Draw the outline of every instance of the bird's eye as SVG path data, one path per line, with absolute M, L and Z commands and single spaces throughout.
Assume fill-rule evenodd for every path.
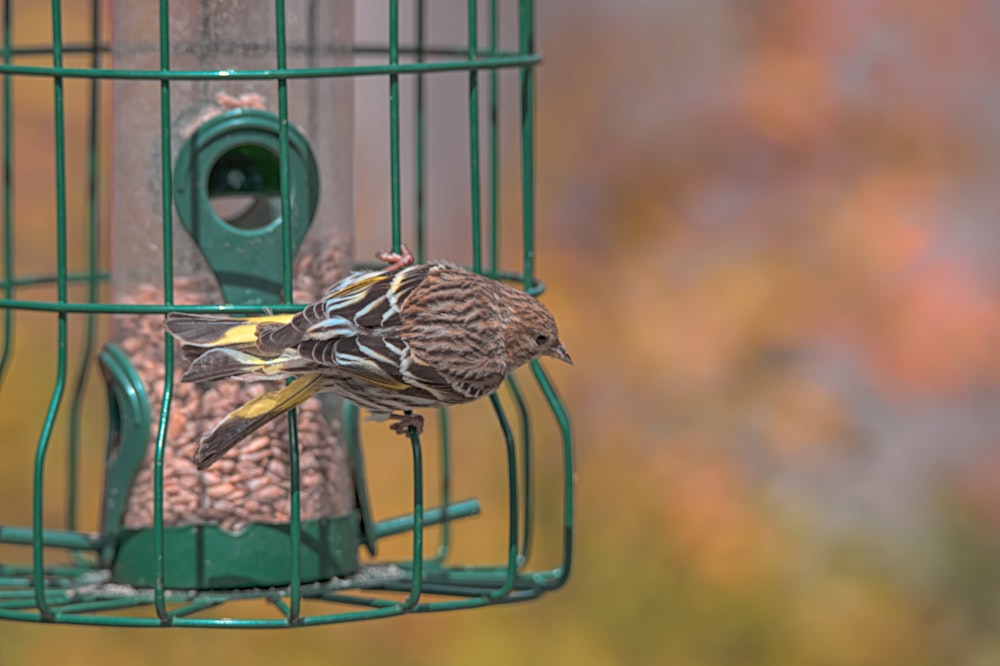
M 536 345 L 541 346 L 547 343 L 548 339 L 548 337 L 544 335 L 540 335 L 536 336 L 535 341 Z

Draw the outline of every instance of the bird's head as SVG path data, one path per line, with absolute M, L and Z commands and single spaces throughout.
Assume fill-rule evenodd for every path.
M 512 289 L 519 295 L 511 301 L 510 316 L 505 336 L 505 345 L 508 357 L 508 364 L 511 370 L 539 356 L 549 356 L 573 365 L 573 361 L 559 338 L 557 326 L 553 315 L 543 304 L 533 297 Z

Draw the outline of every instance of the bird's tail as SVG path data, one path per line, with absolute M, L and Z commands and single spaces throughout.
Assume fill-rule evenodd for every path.
M 203 438 L 194 457 L 195 464 L 202 470 L 208 467 L 240 441 L 260 427 L 297 406 L 318 392 L 321 387 L 321 376 L 317 374 L 309 374 L 298 378 L 279 390 L 269 392 L 259 396 L 230 413 Z
M 272 315 L 256 317 L 238 318 L 216 315 L 206 315 L 170 313 L 165 320 L 166 329 L 182 343 L 182 354 L 191 361 L 181 380 L 187 382 L 205 381 L 229 378 L 261 379 L 278 376 L 284 373 L 287 365 L 295 356 L 294 352 L 263 353 L 257 344 L 259 327 L 284 326 L 294 315 Z
M 256 345 L 257 337 L 257 329 L 260 324 L 286 324 L 293 318 L 293 314 L 271 315 L 252 317 L 232 317 L 220 315 L 210 315 L 178 313 L 169 313 L 164 321 L 168 331 L 186 346 L 205 348 L 227 347 L 237 349 Z

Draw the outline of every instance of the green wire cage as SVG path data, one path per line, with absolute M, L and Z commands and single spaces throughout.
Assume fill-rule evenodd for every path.
M 459 113 L 464 119 L 472 269 L 541 294 L 534 263 L 534 70 L 541 58 L 535 50 L 533 2 L 472 1 L 437 11 L 459 12 L 465 35 L 451 44 L 430 43 L 434 14 L 423 0 L 387 0 L 382 43 L 360 44 L 354 37 L 354 6 L 350 0 L 296 2 L 245 0 L 181 3 L 88 3 L 86 39 L 64 39 L 64 33 L 82 34 L 79 21 L 68 27 L 60 0 L 50 2 L 51 42 L 27 43 L 19 36 L 20 6 L 2 4 L 3 259 L 0 389 L 9 405 L 11 367 L 19 359 L 18 318 L 43 317 L 54 330 L 54 378 L 37 441 L 4 441 L 6 452 L 32 447 L 30 525 L 0 524 L 0 619 L 122 626 L 281 627 L 323 624 L 527 600 L 564 585 L 570 572 L 572 545 L 572 446 L 568 415 L 537 359 L 490 398 L 489 420 L 462 434 L 443 408 L 425 442 L 411 430 L 404 457 L 412 463 L 412 506 L 408 514 L 377 520 L 367 482 L 357 407 L 333 397 L 306 404 L 259 438 L 236 448 L 231 459 L 201 473 L 190 462 L 194 439 L 253 387 L 201 388 L 177 383 L 181 362 L 162 326 L 162 316 L 173 311 L 251 314 L 295 312 L 346 271 L 364 266 L 353 261 L 353 87 L 359 80 L 383 82 L 388 94 L 388 220 L 381 235 L 396 252 L 409 237 L 418 261 L 429 255 L 427 162 L 437 146 L 428 132 L 428 105 L 433 77 L 465 75 Z M 17 174 L 21 132 L 15 111 L 20 82 L 50 83 L 54 170 L 53 269 L 40 272 L 19 270 L 18 242 L 27 232 L 15 223 L 15 198 L 36 195 Z M 455 501 L 452 442 L 460 436 L 465 446 L 501 449 L 507 464 L 496 472 L 506 490 L 506 546 L 489 565 L 455 562 L 451 522 L 480 513 L 478 499 Z M 558 555 L 551 568 L 532 568 L 538 505 L 532 461 L 544 450 L 558 461 L 560 488 L 548 487 Z M 501 142 L 520 151 L 518 229 L 500 223 Z M 515 132 L 501 138 L 503 73 L 516 77 Z M 392 561 L 375 556 L 380 539 L 409 533 L 411 556 Z M 83 458 L 95 431 L 107 442 L 100 478 L 92 478 Z M 81 137 L 67 130 L 68 91 L 85 98 Z M 517 238 L 521 266 L 504 269 L 500 249 L 504 236 Z M 100 497 L 95 529 L 83 529 L 82 506 L 87 496 Z M 68 151 L 83 146 L 85 169 L 68 169 Z M 425 531 L 436 524 L 437 550 L 425 555 Z M 503 47 L 501 25 L 516 26 L 516 39 Z M 435 469 L 425 469 L 423 446 L 432 447 Z

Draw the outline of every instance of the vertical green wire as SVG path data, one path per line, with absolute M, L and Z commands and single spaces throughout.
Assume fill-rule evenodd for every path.
M 4 292 L 6 300 L 12 299 L 14 292 L 14 272 L 13 263 L 14 259 L 13 216 L 13 138 L 12 129 L 13 119 L 11 75 L 4 75 L 2 85 L 3 125 L 3 174 L 4 192 L 3 217 L 4 259 Z M 7 308 L 3 314 L 3 347 L 0 353 L 0 381 L 5 373 L 9 361 L 13 338 L 13 309 Z M 5 0 L 3 10 L 3 64 L 11 64 L 11 32 L 12 28 L 11 1 Z
M 300 465 L 296 413 L 294 409 L 288 412 L 290 492 L 290 582 L 287 620 L 291 625 L 300 621 L 301 595 L 301 527 L 300 504 Z M 279 178 L 281 197 L 284 300 L 288 304 L 293 302 L 292 273 L 292 253 L 289 162 L 289 128 L 287 86 L 287 78 L 278 78 L 279 134 Z M 276 46 L 277 66 L 281 71 L 287 67 L 285 8 L 284 0 L 275 0 Z
M 426 126 L 425 75 L 420 73 L 416 75 L 415 108 L 415 185 L 416 203 L 415 220 L 417 240 L 416 260 L 419 264 L 426 260 L 426 214 L 427 206 L 426 155 Z M 451 492 L 450 430 L 448 410 L 442 407 L 439 411 L 440 486 L 441 503 L 444 507 L 450 504 Z M 424 0 L 417 0 L 415 20 L 416 61 L 420 63 L 425 61 L 426 36 L 426 9 Z M 435 564 L 440 564 L 446 558 L 450 548 L 450 520 L 441 523 L 440 540 L 435 556 L 430 561 Z
M 574 466 L 571 428 L 567 411 L 538 359 L 533 359 L 530 364 L 532 372 L 556 419 L 561 433 L 563 456 L 563 478 L 564 482 L 563 493 L 563 561 L 556 573 L 554 581 L 545 586 L 550 589 L 558 588 L 565 583 L 569 576 L 572 562 L 572 548 L 574 519 L 573 492 Z
M 478 69 L 469 69 L 469 101 L 470 163 L 470 182 L 472 249 L 472 269 L 476 272 L 482 272 L 482 253 L 480 192 L 479 131 L 479 114 Z M 468 22 L 468 57 L 470 62 L 477 58 L 478 42 L 478 0 L 468 0 L 467 6 Z
M 534 72 L 531 65 L 520 67 L 521 138 L 523 245 L 523 280 L 526 288 L 531 287 L 534 281 L 534 101 Z M 522 56 L 532 54 L 534 47 L 533 0 L 519 0 L 519 52 Z
M 440 480 L 441 506 L 448 506 L 451 502 L 451 489 L 450 428 L 449 412 L 447 408 L 439 408 L 440 445 Z M 441 537 L 437 551 L 432 561 L 436 564 L 440 564 L 446 558 L 450 548 L 450 540 L 451 536 L 450 521 L 444 521 L 441 525 Z
M 509 594 L 514 586 L 519 561 L 518 552 L 518 518 L 519 506 L 516 461 L 516 452 L 513 435 L 498 395 L 494 393 L 490 397 L 495 414 L 500 425 L 506 446 L 508 481 L 508 546 L 507 569 L 506 577 L 501 587 L 488 593 L 491 599 L 501 599 Z
M 45 461 L 55 421 L 65 389 L 67 368 L 67 312 L 58 312 L 56 379 L 37 449 L 34 471 L 33 504 L 33 577 L 36 604 L 43 618 L 52 619 L 53 612 L 45 597 L 43 538 L 43 510 Z M 57 300 L 62 305 L 68 304 L 67 273 L 67 249 L 64 102 L 63 76 L 53 76 L 54 92 L 54 139 L 55 150 L 57 273 Z M 62 68 L 62 21 L 60 0 L 52 0 L 53 68 Z
M 174 346 L 171 336 L 165 336 L 164 359 L 165 381 L 155 446 L 153 479 L 154 485 L 154 557 L 155 561 L 154 602 L 157 614 L 163 624 L 170 624 L 171 618 L 166 608 L 165 579 L 165 544 L 163 514 L 163 469 L 165 442 L 172 400 L 174 369 Z M 170 81 L 165 77 L 160 79 L 161 133 L 161 159 L 163 274 L 164 306 L 172 306 L 174 302 L 173 278 L 171 136 Z M 159 38 L 160 72 L 165 73 L 170 70 L 169 0 L 159 0 Z
M 392 243 L 393 252 L 400 252 L 402 240 L 401 233 L 400 168 L 399 87 L 398 74 L 394 70 L 389 76 L 390 134 L 391 211 Z M 399 13 L 398 0 L 389 0 L 389 64 L 393 67 L 397 66 L 399 61 Z
M 89 312 L 85 317 L 85 337 L 82 345 L 80 365 L 77 372 L 70 413 L 70 428 L 67 473 L 68 479 L 67 506 L 67 529 L 76 530 L 79 471 L 80 425 L 84 391 L 94 347 L 96 334 L 96 317 Z M 98 215 L 98 166 L 97 143 L 99 100 L 99 79 L 93 78 L 90 82 L 90 105 L 87 132 L 88 160 L 88 179 L 87 183 L 88 203 L 87 278 L 87 303 L 96 303 L 98 292 L 98 236 L 99 232 Z M 95 0 L 91 5 L 91 22 L 92 48 L 90 65 L 92 69 L 97 69 L 100 63 L 99 47 L 100 41 L 100 3 Z
M 527 561 L 530 551 L 533 522 L 532 479 L 532 451 L 530 417 L 523 395 L 514 376 L 511 375 L 506 379 L 518 411 L 521 429 L 521 435 L 522 449 L 521 453 L 522 471 L 523 505 L 522 511 L 524 516 L 522 533 L 520 559 L 522 564 Z
M 415 94 L 414 140 L 415 144 L 415 192 L 416 204 L 415 208 L 416 244 L 416 263 L 424 263 L 426 255 L 426 154 L 425 150 L 426 136 L 425 114 L 426 110 L 425 97 L 425 75 L 419 72 L 416 77 Z M 417 0 L 415 21 L 416 27 L 416 61 L 421 64 L 425 59 L 426 18 L 424 0 Z
M 488 274 L 495 277 L 499 268 L 499 158 L 500 154 L 499 143 L 499 71 L 495 68 L 489 71 L 489 105 L 490 141 L 489 146 L 490 190 L 489 227 L 489 251 Z M 497 0 L 489 0 L 490 48 L 490 57 L 496 57 L 499 47 L 499 13 Z
M 412 453 L 413 475 L 413 540 L 412 563 L 412 579 L 411 588 L 406 600 L 400 606 L 400 611 L 406 611 L 415 607 L 419 601 L 422 593 L 423 579 L 423 522 L 424 518 L 423 481 L 423 465 L 420 439 L 415 429 L 411 427 L 409 431 Z M 394 5 L 396 0 L 391 0 Z

